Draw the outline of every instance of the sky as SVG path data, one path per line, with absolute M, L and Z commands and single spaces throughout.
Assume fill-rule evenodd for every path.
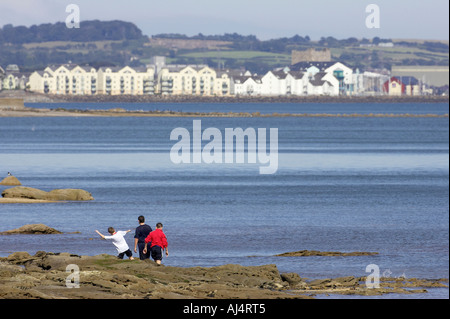
M 361 38 L 372 38 L 449 40 L 449 0 L 429 0 L 425 1 L 409 0 L 195 0 L 0 0 L 0 26 L 7 24 L 31 26 L 45 23 L 64 22 L 69 14 L 65 11 L 68 4 L 76 4 L 80 10 L 80 20 L 121 20 L 135 23 L 147 36 L 163 33 L 179 33 L 191 36 L 200 33 L 207 35 L 230 33 L 238 33 L 244 35 L 255 35 L 262 40 L 298 35 L 303 36 L 309 35 L 312 40 L 318 40 L 322 37 L 331 36 L 340 39 L 352 37 Z M 365 20 L 373 18 L 374 11 L 365 12 L 369 4 L 376 4 L 379 9 L 379 28 L 368 28 Z

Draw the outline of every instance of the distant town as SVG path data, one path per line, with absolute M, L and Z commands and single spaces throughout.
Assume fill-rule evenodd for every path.
M 22 90 L 51 95 L 124 95 L 213 96 L 368 96 L 378 95 L 399 96 L 415 96 L 436 94 L 430 86 L 430 82 L 439 81 L 445 71 L 440 67 L 411 67 L 395 68 L 392 74 L 356 71 L 340 62 L 332 61 L 329 49 L 309 49 L 304 51 L 293 51 L 291 65 L 269 71 L 264 74 L 259 74 L 246 70 L 215 69 L 205 65 L 192 65 L 166 64 L 166 57 L 156 56 L 151 59 L 152 63 L 144 67 L 103 67 L 97 68 L 87 65 L 79 65 L 71 63 L 49 66 L 42 70 L 37 70 L 28 76 L 21 73 L 18 65 L 9 65 L 4 69 L 0 66 L 0 90 Z
M 0 47 L 3 51 L 0 58 L 0 91 L 15 91 L 32 92 L 51 97 L 135 96 L 200 97 L 297 97 L 410 96 L 448 96 L 449 77 L 448 54 L 448 42 L 414 42 L 375 38 L 371 40 L 351 38 L 340 40 L 329 37 L 316 41 L 300 36 L 262 41 L 253 36 L 243 36 L 236 34 L 226 34 L 222 36 L 205 36 L 201 34 L 192 37 L 176 34 L 158 35 L 147 38 L 134 24 L 118 21 L 109 22 L 86 21 L 79 30 L 66 29 L 61 23 L 29 27 L 15 27 L 8 25 L 0 29 Z

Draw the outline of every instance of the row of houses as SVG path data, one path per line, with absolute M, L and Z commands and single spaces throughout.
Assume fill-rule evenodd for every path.
M 262 75 L 240 70 L 218 70 L 205 65 L 166 65 L 163 57 L 156 57 L 153 64 L 143 67 L 103 67 L 97 68 L 72 64 L 66 64 L 49 66 L 41 71 L 36 71 L 27 77 L 16 72 L 12 72 L 10 67 L 8 72 L 0 70 L 0 79 L 3 89 L 26 89 L 33 92 L 56 95 L 184 95 L 207 96 L 282 96 L 291 95 L 298 96 L 325 95 L 329 96 L 382 94 L 397 95 L 417 95 L 425 92 L 418 81 L 411 77 L 403 81 L 383 74 L 356 71 L 340 62 L 300 62 L 290 66 L 269 71 Z
M 20 70 L 18 66 L 14 64 L 8 65 L 4 70 L 0 65 L 0 90 L 22 90 L 26 89 L 29 74 L 24 73 L 20 72 Z
M 354 75 L 352 69 L 338 62 L 329 63 L 319 62 L 314 64 L 303 65 L 302 63 L 281 69 L 270 71 L 263 75 L 254 74 L 248 71 L 224 70 L 218 70 L 205 65 L 178 65 L 152 64 L 144 68 L 122 67 L 103 67 L 96 69 L 92 67 L 69 64 L 50 66 L 41 71 L 33 72 L 30 76 L 27 86 L 30 91 L 48 94 L 67 95 L 149 95 L 157 94 L 166 95 L 228 96 L 233 95 L 258 96 L 300 95 L 326 95 L 333 96 L 359 93 L 355 90 L 358 77 Z

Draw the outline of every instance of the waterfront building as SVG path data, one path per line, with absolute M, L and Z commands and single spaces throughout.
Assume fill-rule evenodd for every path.
M 322 62 L 300 62 L 293 65 L 288 68 L 292 71 L 298 71 L 306 73 L 310 76 L 322 72 L 332 75 L 338 80 L 338 94 L 336 94 L 336 88 L 334 83 L 333 85 L 334 80 L 331 76 L 327 77 L 327 80 L 335 87 L 332 95 L 352 95 L 359 92 L 355 91 L 357 77 L 354 77 L 353 70 L 349 67 L 340 62 Z
M 98 71 L 98 94 L 113 95 L 151 95 L 155 94 L 155 71 L 153 67 L 145 68 L 134 68 L 127 66 L 125 67 L 101 67 Z
M 162 67 L 161 71 L 157 74 L 158 92 L 163 95 L 183 95 L 206 96 L 227 96 L 231 94 L 231 79 L 227 71 L 217 71 L 205 65 L 167 65 Z
M 28 79 L 28 75 L 21 72 L 18 66 L 14 64 L 10 64 L 4 69 L 0 66 L 0 90 L 24 90 L 26 87 Z
M 135 69 L 127 66 L 122 68 L 112 67 L 102 67 L 97 71 L 94 67 L 88 66 L 82 66 L 71 64 L 64 64 L 57 66 L 50 66 L 41 71 L 36 71 L 31 74 L 28 84 L 30 91 L 48 94 L 65 95 L 95 95 L 100 94 L 117 95 L 126 94 L 133 95 L 154 94 L 154 71 L 152 68 L 148 69 Z
M 88 66 L 81 66 L 73 64 L 52 65 L 41 71 L 36 71 L 31 74 L 29 78 L 28 87 L 30 91 L 47 94 L 66 95 L 93 95 L 97 94 L 97 72 L 95 68 Z
M 409 76 L 402 77 L 392 77 L 384 83 L 383 88 L 384 92 L 391 96 L 398 96 L 405 95 L 412 96 L 421 95 L 421 91 L 419 81 L 415 77 Z

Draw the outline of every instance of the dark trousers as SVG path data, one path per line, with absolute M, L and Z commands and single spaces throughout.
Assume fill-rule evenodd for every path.
M 118 256 L 116 256 L 120 259 L 123 259 L 124 255 L 127 255 L 127 257 L 131 257 L 132 255 L 132 253 L 130 249 L 128 249 L 128 250 L 121 253 L 120 252 Z
M 147 248 L 147 253 L 145 254 L 144 255 L 143 250 L 145 247 L 145 243 L 142 243 L 138 242 L 138 246 L 139 256 L 140 260 L 149 259 L 150 257 L 151 252 L 150 247 L 150 243 Z
M 156 245 L 151 248 L 151 254 L 152 258 L 156 261 L 157 260 L 162 260 L 162 247 Z

